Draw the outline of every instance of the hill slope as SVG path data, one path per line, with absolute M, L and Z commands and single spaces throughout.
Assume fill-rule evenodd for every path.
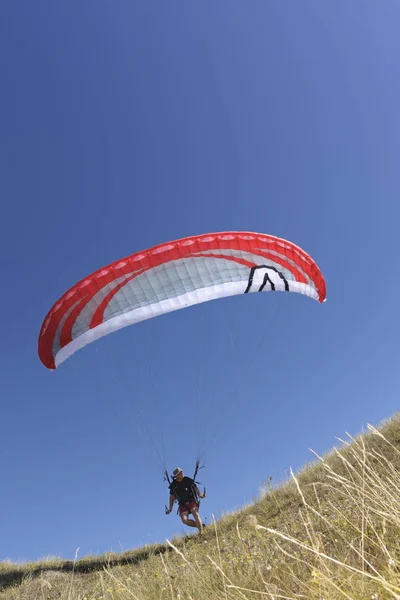
M 366 599 L 400 598 L 400 413 L 378 429 L 370 427 L 367 434 L 340 441 L 340 446 L 324 457 L 316 457 L 316 462 L 275 490 L 270 483 L 259 501 L 209 526 L 203 539 L 192 536 L 126 553 L 87 558 L 74 562 L 52 561 L 27 565 L 0 564 L 0 600 L 124 600 L 132 597 L 137 600 L 172 599 L 189 600 L 251 598 Z

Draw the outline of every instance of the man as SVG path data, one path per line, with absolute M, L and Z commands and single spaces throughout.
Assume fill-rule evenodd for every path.
M 184 476 L 183 470 L 178 467 L 173 472 L 173 480 L 169 487 L 170 491 L 169 505 L 169 509 L 166 509 L 166 514 L 170 514 L 176 499 L 179 505 L 179 514 L 183 523 L 188 526 L 198 528 L 200 535 L 203 531 L 203 525 L 198 511 L 199 507 L 196 496 L 199 498 L 206 498 L 205 489 L 203 494 L 200 493 L 195 483 L 194 479 Z M 189 512 L 194 518 L 189 520 Z

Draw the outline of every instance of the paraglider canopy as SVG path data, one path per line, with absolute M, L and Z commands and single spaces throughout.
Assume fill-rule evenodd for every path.
M 39 337 L 38 348 L 40 360 L 48 369 L 54 369 L 79 349 L 101 337 L 127 326 L 162 314 L 206 301 L 238 294 L 266 291 L 285 291 L 303 294 L 322 303 L 326 297 L 326 288 L 324 278 L 314 260 L 301 248 L 290 242 L 270 235 L 248 232 L 219 232 L 184 238 L 159 245 L 118 260 L 86 277 L 68 290 L 52 307 L 43 321 Z

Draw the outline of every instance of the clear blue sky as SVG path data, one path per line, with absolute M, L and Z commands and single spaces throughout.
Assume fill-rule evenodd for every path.
M 347 431 L 354 433 L 393 414 L 399 408 L 399 318 L 400 66 L 399 5 L 397 0 L 316 2 L 211 0 L 200 2 L 2 0 L 0 7 L 1 297 L 1 430 L 0 559 L 35 559 L 49 554 L 72 558 L 78 546 L 80 555 L 130 548 L 184 531 L 177 515 L 164 516 L 167 491 L 151 450 L 138 435 L 138 405 L 159 447 L 162 431 L 170 471 L 178 464 L 191 473 L 196 452 L 198 398 L 209 427 L 219 426 L 200 478 L 207 486 L 208 498 L 202 505 L 203 516 L 219 515 L 252 500 L 270 474 L 279 481 L 311 459 L 309 447 L 323 454 Z M 100 266 L 155 244 L 188 235 L 229 229 L 265 232 L 295 241 L 315 258 L 326 278 L 328 301 L 323 305 L 294 294 L 256 294 L 208 303 L 130 327 L 82 350 L 51 374 L 37 358 L 37 336 L 46 311 L 67 288 Z

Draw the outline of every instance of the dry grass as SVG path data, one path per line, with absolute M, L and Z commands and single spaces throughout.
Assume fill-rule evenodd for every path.
M 124 600 L 128 599 L 145 600 L 251 599 L 260 598 L 278 599 L 337 600 L 341 599 L 366 600 L 400 599 L 400 414 L 396 416 L 378 430 L 370 426 L 368 433 L 354 439 L 349 436 L 327 456 L 321 457 L 284 485 L 275 489 L 269 481 L 260 500 L 240 511 L 226 516 L 209 526 L 203 539 L 192 537 L 167 541 L 166 545 L 155 546 L 122 555 L 88 558 L 73 562 L 69 572 L 63 572 L 59 562 L 18 566 L 24 573 L 23 583 L 0 592 L 1 600 Z M 0 566 L 0 578 L 11 571 L 16 565 L 4 564 Z

